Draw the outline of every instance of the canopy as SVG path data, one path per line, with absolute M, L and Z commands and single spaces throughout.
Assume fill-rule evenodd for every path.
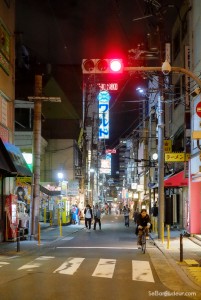
M 184 173 L 184 171 L 182 171 L 178 173 L 173 175 L 166 179 L 164 179 L 164 187 L 177 187 L 188 186 L 188 178 L 185 178 Z

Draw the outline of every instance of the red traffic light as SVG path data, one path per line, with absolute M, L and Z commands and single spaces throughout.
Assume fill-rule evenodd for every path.
M 110 68 L 112 72 L 122 72 L 123 67 L 122 60 L 118 59 L 114 59 L 110 61 Z
M 122 59 L 83 59 L 82 64 L 82 68 L 83 74 L 85 74 L 89 73 L 94 74 L 115 73 L 122 73 L 123 71 L 123 64 Z

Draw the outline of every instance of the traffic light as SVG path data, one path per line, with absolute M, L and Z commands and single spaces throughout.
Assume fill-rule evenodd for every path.
M 123 71 L 123 64 L 122 59 L 83 59 L 82 62 L 82 68 L 83 74 L 98 74 L 111 73 L 115 74 L 122 73 Z

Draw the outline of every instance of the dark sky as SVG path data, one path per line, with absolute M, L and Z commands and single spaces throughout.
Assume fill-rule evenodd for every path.
M 16 0 L 16 34 L 17 38 L 22 37 L 22 42 L 26 47 L 29 53 L 30 61 L 37 64 L 45 64 L 49 63 L 53 66 L 70 66 L 75 65 L 70 74 L 66 75 L 66 82 L 64 81 L 65 73 L 63 70 L 61 84 L 64 88 L 69 100 L 80 113 L 82 105 L 82 82 L 81 63 L 83 58 L 97 58 L 122 57 L 127 65 L 128 63 L 128 50 L 137 48 L 139 44 L 144 44 L 144 48 L 151 47 L 157 47 L 157 33 L 163 23 L 164 29 L 163 39 L 165 37 L 164 42 L 170 40 L 170 22 L 178 13 L 177 7 L 182 1 L 176 0 L 172 1 L 168 0 L 155 1 L 131 0 Z M 114 146 L 120 136 L 128 134 L 134 123 L 138 114 L 135 110 L 135 104 L 131 102 L 136 100 L 137 95 L 135 91 L 138 84 L 144 84 L 144 80 L 140 78 L 128 78 L 121 80 L 121 85 L 125 89 L 113 95 L 112 100 L 115 104 L 111 114 L 112 119 L 110 144 Z M 141 61 L 136 63 L 150 64 L 149 61 Z M 147 38 L 147 34 L 151 35 L 151 44 Z M 158 65 L 158 61 L 154 61 L 153 63 Z M 170 2 L 173 6 L 167 6 Z

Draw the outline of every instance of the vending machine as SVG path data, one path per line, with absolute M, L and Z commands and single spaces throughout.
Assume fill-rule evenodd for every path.
M 11 194 L 7 196 L 6 197 L 5 209 L 6 215 L 6 220 L 5 237 L 6 241 L 12 240 L 16 240 L 17 238 L 18 220 L 17 214 L 18 216 L 17 209 L 17 196 L 12 194 Z

